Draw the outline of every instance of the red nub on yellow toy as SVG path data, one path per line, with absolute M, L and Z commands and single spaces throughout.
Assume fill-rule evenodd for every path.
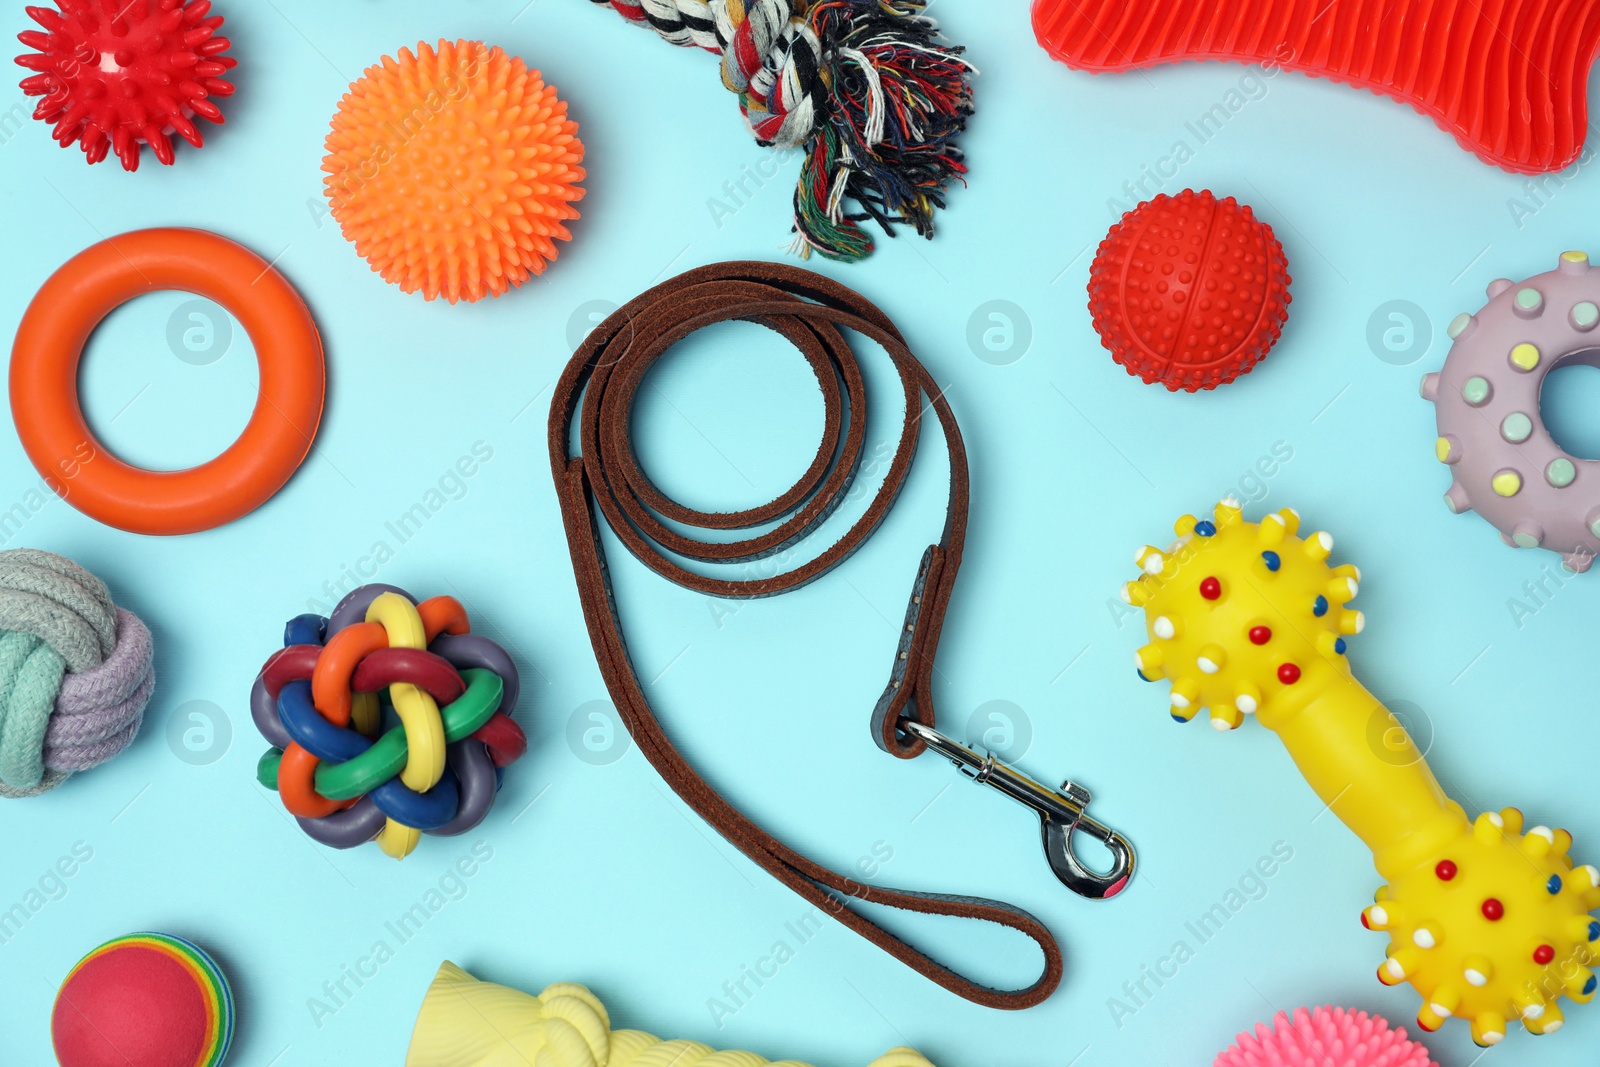
M 1146 382 L 1192 392 L 1225 384 L 1249 371 L 1276 344 L 1287 316 L 1290 279 L 1283 250 L 1270 227 L 1231 197 L 1219 200 L 1208 191 L 1185 190 L 1176 196 L 1160 195 L 1125 214 L 1100 245 L 1090 273 L 1089 305 L 1095 329 L 1117 363 Z
M 367 69 L 340 101 L 325 146 L 325 190 L 343 234 L 386 281 L 431 300 L 441 296 L 452 303 L 500 295 L 542 271 L 557 254 L 556 240 L 571 240 L 565 223 L 580 216 L 572 204 L 583 196 L 583 148 L 565 102 L 522 60 L 481 42 L 441 42 L 434 48 L 423 42 Z

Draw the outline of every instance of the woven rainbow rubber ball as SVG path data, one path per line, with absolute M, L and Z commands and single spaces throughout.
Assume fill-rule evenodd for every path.
M 521 60 L 483 42 L 440 41 L 436 49 L 423 42 L 369 68 L 339 102 L 325 146 L 325 191 L 343 235 L 386 281 L 431 300 L 441 296 L 451 303 L 498 296 L 538 274 L 557 256 L 556 240 L 571 240 L 565 223 L 580 216 L 572 204 L 583 196 L 583 148 L 564 100 Z
M 65 978 L 55 1001 L 51 1025 L 54 1050 L 60 1067 L 220 1067 L 230 1050 L 235 1026 L 235 1005 L 229 983 L 213 957 L 185 939 L 160 933 L 136 933 L 107 942 L 84 957 Z
M 1382 1017 L 1340 1007 L 1319 1007 L 1314 1009 L 1298 1008 L 1291 1019 L 1284 1011 L 1276 1014 L 1271 1028 L 1258 1022 L 1254 1034 L 1239 1034 L 1235 1044 L 1215 1058 L 1213 1067 L 1427 1067 L 1437 1067 L 1425 1047 L 1406 1038 L 1404 1029 L 1392 1029 Z
M 1192 392 L 1228 383 L 1252 369 L 1279 340 L 1290 299 L 1286 257 L 1271 228 L 1231 197 L 1219 200 L 1209 191 L 1186 190 L 1176 196 L 1160 195 L 1123 215 L 1100 245 L 1090 271 L 1089 306 L 1094 327 L 1115 361 L 1147 383 Z
M 25 10 L 43 29 L 21 32 L 17 38 L 32 51 L 16 58 L 17 64 L 36 72 L 19 83 L 25 95 L 40 97 L 33 118 L 55 124 L 51 135 L 63 148 L 79 142 L 89 164 L 99 163 L 113 150 L 127 172 L 138 169 L 142 146 L 148 144 L 160 163 L 171 166 L 175 157 L 171 135 L 176 134 L 198 149 L 204 138 L 192 120 L 198 116 L 220 125 L 225 117 L 211 98 L 232 96 L 234 85 L 222 79 L 237 63 L 222 54 L 232 46 L 228 38 L 216 35 L 225 19 L 211 13 L 210 0 L 54 0 L 58 10 L 35 6 Z
M 526 753 L 526 734 L 510 717 L 519 693 L 519 676 L 513 660 L 499 644 L 471 632 L 466 610 L 451 596 L 418 601 L 397 587 L 372 583 L 350 592 L 327 617 L 308 613 L 288 621 L 282 648 L 266 661 L 251 690 L 251 714 L 258 729 L 273 747 L 258 762 L 258 781 L 276 792 L 307 834 L 327 846 L 348 849 L 376 839 L 383 851 L 399 860 L 414 851 L 423 833 L 448 837 L 471 831 L 489 814 L 505 768 Z

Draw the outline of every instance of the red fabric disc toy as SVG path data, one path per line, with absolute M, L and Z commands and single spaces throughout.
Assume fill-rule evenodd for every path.
M 222 78 L 237 62 L 222 55 L 232 43 L 217 34 L 225 19 L 210 15 L 210 0 L 54 0 L 60 12 L 44 7 L 27 7 L 28 15 L 44 29 L 19 33 L 19 40 L 34 51 L 16 57 L 17 64 L 36 72 L 19 83 L 26 95 L 42 97 L 34 112 L 35 119 L 55 123 L 52 135 L 63 148 L 80 141 L 88 163 L 98 163 L 114 150 L 126 171 L 137 171 L 142 144 L 149 144 L 162 165 L 174 163 L 173 133 L 199 148 L 204 139 L 192 119 L 197 115 L 220 125 L 224 115 L 210 98 L 231 96 L 235 88 Z
M 1286 256 L 1272 229 L 1231 197 L 1219 200 L 1208 191 L 1186 190 L 1176 196 L 1160 195 L 1125 214 L 1101 243 L 1092 266 L 1088 288 L 1093 325 L 1116 362 L 1145 381 L 1192 392 L 1230 382 L 1251 369 L 1278 341 L 1290 301 Z

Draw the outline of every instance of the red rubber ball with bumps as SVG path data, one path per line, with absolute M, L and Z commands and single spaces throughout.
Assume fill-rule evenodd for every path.
M 52 1039 L 57 1058 L 64 1067 L 191 1067 L 206 1063 L 209 1033 L 206 1001 L 193 975 L 172 957 L 149 949 L 127 948 L 86 961 L 60 990 L 52 1020 Z
M 1250 207 L 1205 191 L 1186 190 L 1176 196 L 1160 195 L 1125 214 L 1101 243 L 1090 271 L 1089 303 L 1093 324 L 1104 346 L 1125 369 L 1149 383 L 1192 392 L 1224 384 L 1249 371 L 1275 345 L 1288 314 L 1290 278 L 1283 249 L 1269 225 L 1256 219 Z
M 193 120 L 197 117 L 221 124 L 225 117 L 212 99 L 231 96 L 234 86 L 222 78 L 237 64 L 224 54 L 232 44 L 218 33 L 225 20 L 211 13 L 211 0 L 54 0 L 59 10 L 34 5 L 26 12 L 43 29 L 21 32 L 18 39 L 32 51 L 17 57 L 16 63 L 35 72 L 20 83 L 25 94 L 41 98 L 33 117 L 53 124 L 52 136 L 63 148 L 80 142 L 87 162 L 94 165 L 114 151 L 126 171 L 137 170 L 143 145 L 148 144 L 161 164 L 174 163 L 173 134 L 200 148 L 204 137 Z

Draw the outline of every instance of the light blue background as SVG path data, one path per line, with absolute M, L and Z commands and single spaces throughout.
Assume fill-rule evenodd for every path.
M 1096 792 L 1092 811 L 1136 842 L 1142 874 L 1120 899 L 1089 903 L 1062 890 L 1042 863 L 1033 816 L 930 759 L 898 764 L 872 747 L 864 725 L 887 668 L 915 559 L 941 523 L 944 459 L 936 433 L 896 514 L 866 549 L 827 580 L 778 600 L 726 606 L 669 586 L 613 552 L 633 652 L 672 733 L 724 788 L 782 837 L 836 867 L 887 846 L 882 884 L 1002 897 L 1040 915 L 1068 951 L 1066 983 L 1044 1007 L 1005 1015 L 960 1002 L 834 924 L 800 947 L 785 929 L 808 909 L 693 818 L 633 748 L 586 763 L 567 740 L 605 693 L 583 630 L 543 439 L 550 389 L 590 316 L 689 266 L 782 255 L 795 159 L 770 180 L 709 55 L 674 48 L 581 0 L 225 3 L 240 87 L 205 149 L 131 176 L 53 147 L 42 125 L 9 123 L 0 150 L 0 322 L 9 334 L 43 278 L 83 246 L 135 227 L 180 224 L 218 230 L 271 258 L 308 299 L 327 342 L 331 393 L 314 455 L 278 497 L 242 522 L 167 540 L 118 533 L 53 500 L 5 541 L 62 551 L 97 572 L 155 631 L 160 682 L 142 736 L 124 757 L 45 798 L 0 806 L 0 910 L 18 901 L 79 841 L 94 855 L 0 950 L 0 1063 L 46 1064 L 53 989 L 83 951 L 129 929 L 170 929 L 216 949 L 243 1006 L 234 1064 L 251 1067 L 400 1062 L 421 996 L 442 958 L 521 989 L 579 979 L 604 996 L 618 1024 L 846 1067 L 910 1042 L 944 1066 L 1204 1064 L 1241 1029 L 1299 1003 L 1350 1003 L 1410 1024 L 1417 996 L 1373 979 L 1385 942 L 1355 921 L 1376 883 L 1367 852 L 1316 801 L 1270 734 L 1173 727 L 1162 687 L 1140 686 L 1129 666 L 1142 629 L 1111 607 L 1140 543 L 1166 543 L 1172 520 L 1232 489 L 1262 508 L 1293 505 L 1366 572 L 1360 602 L 1371 622 L 1352 654 L 1366 685 L 1410 715 L 1440 776 L 1470 809 L 1510 804 L 1575 832 L 1578 856 L 1596 857 L 1595 576 L 1568 583 L 1518 624 L 1508 602 L 1555 567 L 1551 554 L 1509 551 L 1478 518 L 1449 516 L 1418 376 L 1442 362 L 1448 318 L 1479 306 L 1488 280 L 1549 270 L 1564 247 L 1599 249 L 1600 176 L 1583 168 L 1530 199 L 1521 179 L 1484 166 L 1406 106 L 1293 74 L 1255 82 L 1241 66 L 1196 65 L 1097 79 L 1055 65 L 1034 43 L 1023 5 L 940 2 L 934 11 L 980 69 L 969 188 L 954 190 L 936 241 L 892 240 L 864 265 L 812 264 L 882 303 L 947 390 L 970 447 L 975 496 L 966 563 L 938 663 L 942 724 L 959 735 L 981 704 L 1007 700 L 1032 731 L 1021 765 L 1045 779 L 1070 775 Z M 531 754 L 511 771 L 491 818 L 469 839 L 430 839 L 401 866 L 369 847 L 343 854 L 309 844 L 252 774 L 261 748 L 244 703 L 252 677 L 292 616 L 382 540 L 395 552 L 379 576 L 422 595 L 452 593 L 523 663 Z M 328 117 L 345 86 L 381 54 L 441 36 L 490 39 L 540 67 L 573 105 L 592 171 L 575 236 L 545 278 L 475 307 L 425 303 L 372 276 L 322 211 L 318 165 Z M 1165 185 L 1235 193 L 1275 226 L 1292 264 L 1294 305 L 1282 344 L 1249 378 L 1214 393 L 1175 396 L 1132 380 L 1097 345 L 1084 304 L 1088 265 L 1126 183 L 1162 168 L 1180 139 L 1193 155 Z M 638 424 L 651 469 L 668 488 L 701 505 L 749 505 L 784 487 L 807 461 L 822 410 L 800 360 L 750 326 L 696 340 L 652 377 Z M 94 339 L 81 380 L 87 410 L 106 443 L 137 463 L 186 466 L 222 449 L 248 417 L 256 374 L 245 337 L 208 366 L 177 359 L 164 337 L 183 295 L 157 293 L 116 313 Z M 1018 941 L 935 921 L 902 928 L 987 979 L 1026 982 L 1036 961 Z M 1482 1062 L 1592 1063 L 1600 1018 L 1592 1008 L 1545 1041 L 1517 1032 Z M 1294 856 L 1209 944 L 1185 930 L 1280 841 Z M 404 946 L 384 926 L 421 899 L 477 841 L 494 857 Z M 480 441 L 494 456 L 403 546 L 386 529 Z M 1380 359 L 1368 342 L 1369 318 L 1390 300 L 1413 301 L 1432 345 Z M 796 955 L 720 1028 L 708 1003 L 784 939 Z M 317 1020 L 308 1002 L 385 939 L 396 953 L 333 1014 Z M 0 510 L 39 484 L 17 441 L 0 434 Z M 1173 979 L 1136 1004 L 1122 990 L 1184 938 L 1196 952 Z M 1599 455 L 1592 383 L 1563 393 L 1568 431 Z M 1007 325 L 979 308 L 1011 302 L 1014 347 L 979 359 L 967 337 Z M 1444 1067 L 1476 1062 L 1463 1024 L 1426 1039 Z M 1233 91 L 1237 113 L 1205 144 L 1185 125 Z

